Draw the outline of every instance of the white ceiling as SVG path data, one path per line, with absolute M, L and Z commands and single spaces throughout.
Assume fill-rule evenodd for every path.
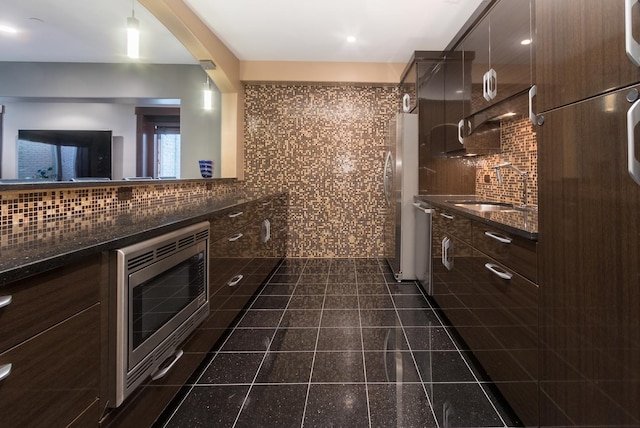
M 443 50 L 483 0 L 225 0 L 185 0 L 218 37 L 242 60 L 306 61 L 407 62 L 414 50 Z M 125 53 L 126 18 L 131 15 L 132 0 L 10 0 L 3 2 L 0 24 L 15 27 L 18 32 L 14 34 L 0 32 L 0 61 L 87 62 L 130 62 Z M 194 59 L 146 9 L 136 2 L 133 6 L 141 28 L 141 63 L 197 63 Z M 348 36 L 356 37 L 356 43 L 346 42 Z

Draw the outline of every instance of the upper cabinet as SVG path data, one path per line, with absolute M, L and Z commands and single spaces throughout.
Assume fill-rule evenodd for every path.
M 625 0 L 536 0 L 536 20 L 538 60 L 536 62 L 536 82 L 538 86 L 537 109 L 540 112 L 621 88 L 640 81 L 640 5 L 637 1 Z
M 532 56 L 532 25 L 531 0 L 504 0 L 496 3 L 463 40 L 461 46 L 464 57 L 463 66 L 470 62 L 470 75 L 465 75 L 465 80 L 469 80 L 471 85 L 470 110 L 467 114 L 473 114 L 505 99 L 529 89 L 533 83 Z

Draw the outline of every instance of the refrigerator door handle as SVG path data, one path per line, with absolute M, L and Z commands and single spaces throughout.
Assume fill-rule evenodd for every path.
M 386 156 L 384 167 L 383 178 L 384 194 L 387 205 L 389 208 L 391 205 L 390 191 L 389 187 L 390 183 L 390 178 L 388 173 L 389 171 L 390 163 L 392 160 L 392 154 L 390 150 Z
M 637 4 L 639 0 L 625 0 L 625 46 L 626 52 L 631 62 L 640 67 L 640 45 L 633 37 L 633 17 L 632 12 L 633 6 Z
M 640 186 L 640 164 L 635 156 L 635 129 L 640 121 L 640 99 L 631 106 L 627 113 L 627 122 L 628 166 L 628 171 L 633 180 Z

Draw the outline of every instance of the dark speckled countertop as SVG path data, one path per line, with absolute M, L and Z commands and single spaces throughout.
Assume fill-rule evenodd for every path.
M 413 197 L 416 202 L 422 202 L 452 211 L 456 211 L 476 220 L 493 226 L 525 238 L 538 241 L 538 214 L 537 210 L 531 211 L 496 211 L 480 212 L 455 205 L 449 201 L 473 200 L 478 201 L 486 201 L 486 198 L 479 198 L 474 195 L 425 195 Z
M 35 233 L 34 238 L 21 243 L 13 248 L 2 251 L 0 255 L 0 286 L 63 265 L 71 263 L 93 254 L 118 248 L 208 219 L 212 213 L 237 205 L 266 197 L 272 194 L 260 194 L 256 192 L 243 192 L 238 194 L 228 195 L 187 206 L 183 206 L 157 214 L 149 212 L 129 213 L 112 216 L 107 223 L 96 222 L 87 227 L 69 227 L 58 237 L 44 239 Z M 43 231 L 53 228 L 65 228 L 64 221 L 57 220 L 36 226 Z

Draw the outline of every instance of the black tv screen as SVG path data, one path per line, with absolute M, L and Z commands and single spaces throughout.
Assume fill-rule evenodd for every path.
M 77 178 L 111 178 L 112 164 L 112 131 L 86 130 L 19 130 L 17 147 L 18 155 L 18 179 L 40 179 L 62 181 L 66 181 Z

